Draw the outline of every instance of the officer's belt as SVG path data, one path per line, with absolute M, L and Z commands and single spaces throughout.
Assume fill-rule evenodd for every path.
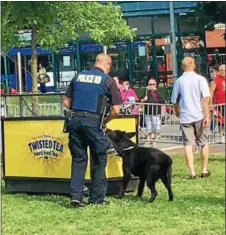
M 87 117 L 95 119 L 100 119 L 101 117 L 101 115 L 99 114 L 92 113 L 85 111 L 77 111 L 73 110 L 72 113 L 72 117 Z

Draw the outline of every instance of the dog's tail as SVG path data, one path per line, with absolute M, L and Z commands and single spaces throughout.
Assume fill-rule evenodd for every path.
M 167 180 L 171 185 L 171 181 L 172 169 L 172 165 L 170 164 L 166 170 L 166 176 Z

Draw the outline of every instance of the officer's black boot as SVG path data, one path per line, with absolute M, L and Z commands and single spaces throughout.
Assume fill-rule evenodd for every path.
M 78 200 L 71 200 L 71 205 L 74 207 L 83 207 L 86 205 L 84 203 Z

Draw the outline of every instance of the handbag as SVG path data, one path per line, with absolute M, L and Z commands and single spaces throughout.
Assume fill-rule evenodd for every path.
M 44 83 L 46 83 L 50 82 L 50 78 L 48 74 L 46 74 L 43 80 Z
M 41 83 L 46 83 L 50 82 L 50 78 L 48 74 L 47 74 L 43 77 L 41 79 L 40 73 L 38 76 L 38 82 Z

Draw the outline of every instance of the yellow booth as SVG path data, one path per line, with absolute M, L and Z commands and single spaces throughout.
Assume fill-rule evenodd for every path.
M 23 118 L 6 118 L 2 119 L 3 147 L 3 175 L 7 192 L 22 192 L 45 193 L 69 193 L 69 183 L 71 172 L 71 157 L 68 145 L 68 134 L 62 133 L 63 121 L 63 117 L 25 117 Z M 109 151 L 106 172 L 108 183 L 108 194 L 118 194 L 123 174 L 122 171 L 122 159 L 113 151 Z M 137 118 L 134 116 L 120 116 L 109 123 L 107 127 L 114 130 L 118 129 L 129 132 L 133 132 L 137 131 Z M 86 179 L 85 184 L 89 188 L 91 167 L 90 156 L 86 172 Z M 137 187 L 138 179 L 133 177 L 128 187 L 127 191 L 132 191 Z M 137 143 L 137 137 L 133 140 Z

